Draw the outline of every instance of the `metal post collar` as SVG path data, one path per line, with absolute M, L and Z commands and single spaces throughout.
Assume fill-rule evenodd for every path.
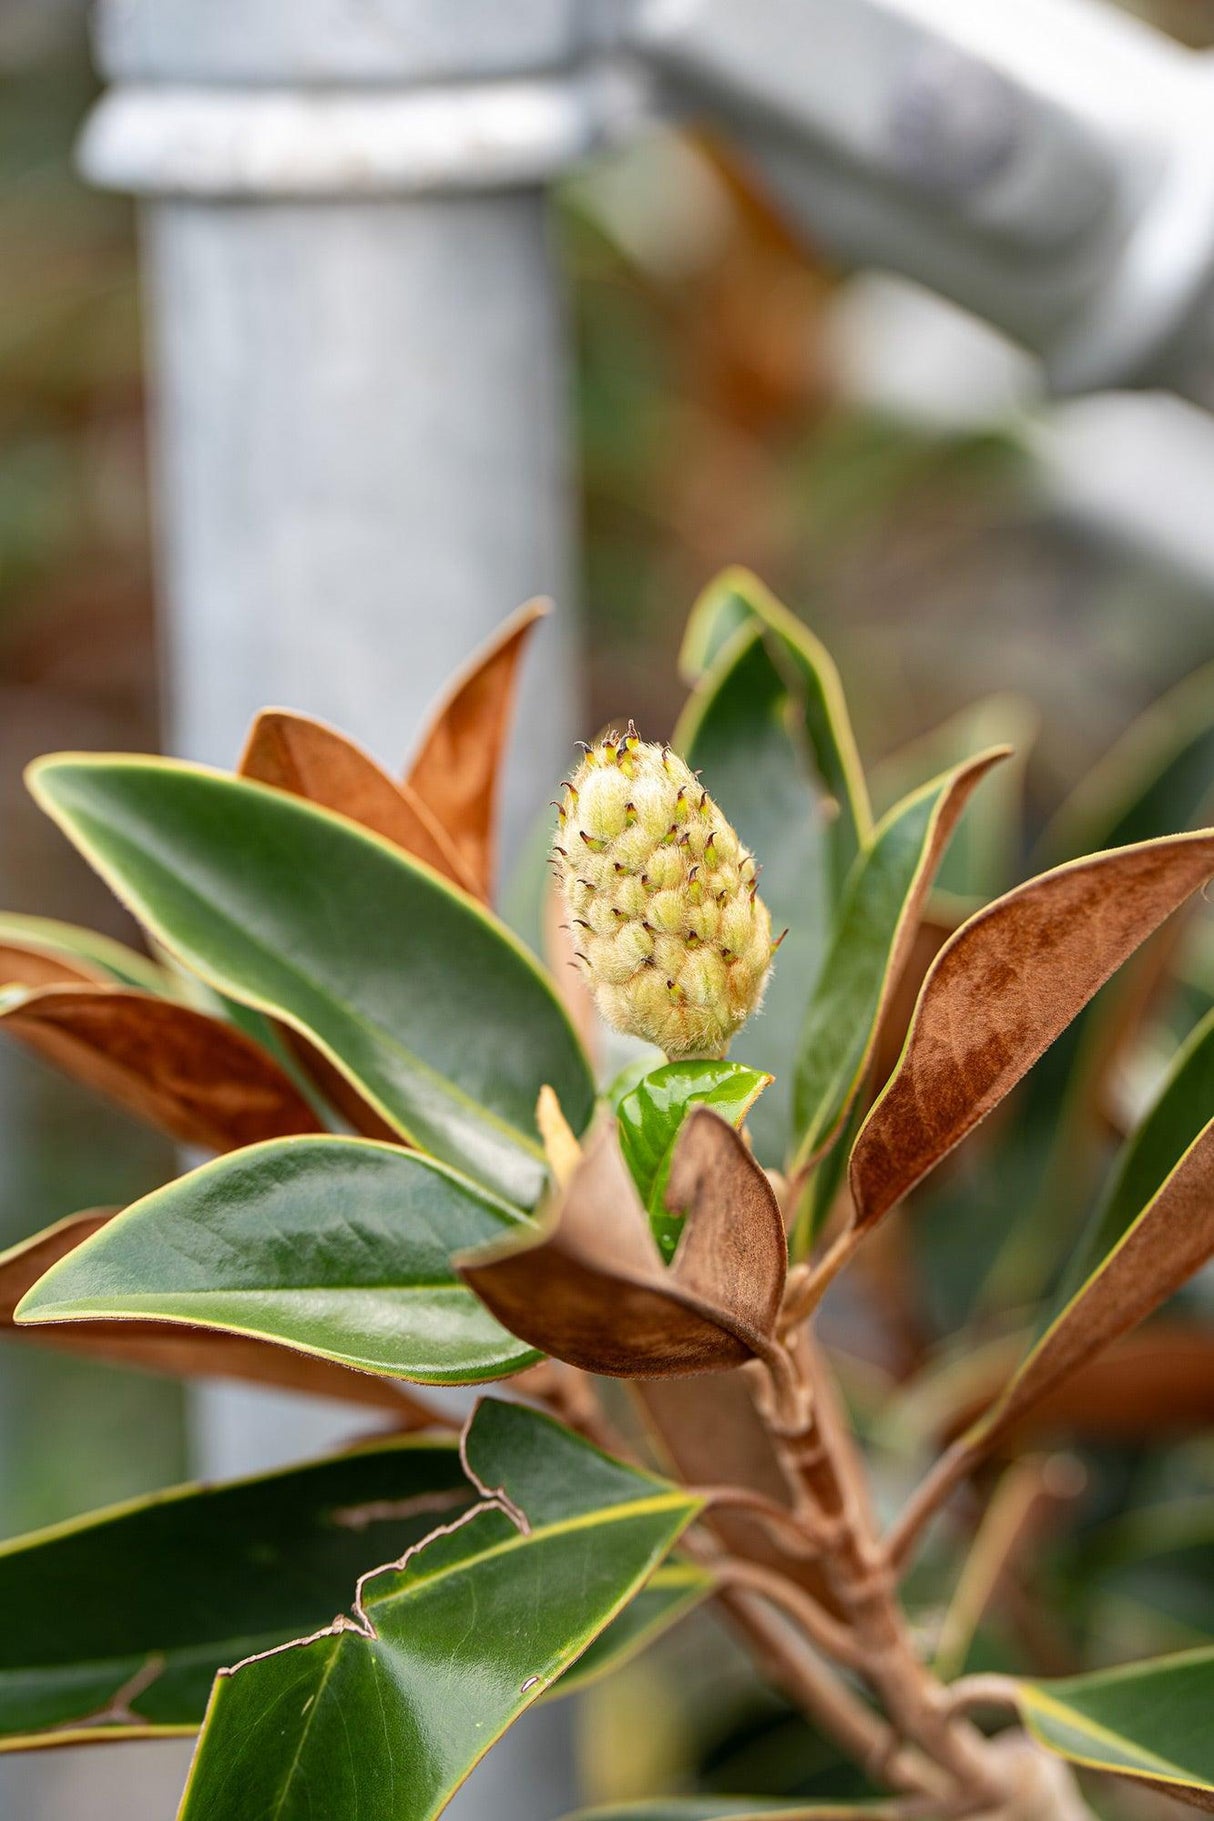
M 210 198 L 325 197 L 483 190 L 536 184 L 632 130 L 648 109 L 648 84 L 636 68 L 604 60 L 567 73 L 427 87 L 222 86 L 150 82 L 118 86 L 102 98 L 85 126 L 79 149 L 80 166 L 93 183 L 136 193 Z

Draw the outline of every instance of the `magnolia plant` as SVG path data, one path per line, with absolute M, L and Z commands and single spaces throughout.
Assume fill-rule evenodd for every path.
M 209 1158 L 126 1209 L 79 1212 L 0 1257 L 0 1318 L 10 1338 L 169 1374 L 232 1378 L 344 1400 L 378 1425 L 372 1440 L 321 1461 L 230 1485 L 191 1486 L 16 1541 L 0 1553 L 0 1734 L 9 1749 L 197 1733 L 181 1821 L 429 1821 L 525 1708 L 621 1668 L 676 1625 L 725 1623 L 815 1755 L 816 1784 L 787 1750 L 748 1799 L 689 1763 L 683 1794 L 593 1813 L 651 1821 L 761 1815 L 1048 1821 L 1214 1805 L 1214 1647 L 1200 1641 L 1214 1531 L 1200 1430 L 1214 1412 L 1214 1359 L 1198 1273 L 1214 1252 L 1214 984 L 1201 923 L 1174 915 L 1214 874 L 1214 831 L 1187 832 L 1214 777 L 1214 681 L 1197 677 L 1135 730 L 1045 831 L 1034 876 L 1008 890 L 1020 775 L 1001 734 L 1027 731 L 1022 707 L 996 699 L 864 778 L 836 669 L 810 632 L 745 574 L 728 574 L 697 605 L 683 653 L 692 694 L 668 747 L 616 729 L 583 750 L 544 836 L 555 876 L 520 862 L 505 922 L 491 911 L 497 777 L 519 656 L 539 609 L 525 609 L 452 688 L 401 783 L 320 722 L 278 711 L 258 717 L 235 775 L 157 758 L 66 753 L 31 768 L 33 795 L 144 928 L 151 957 L 71 927 L 15 916 L 0 921 L 0 1021 L 10 1035 Z M 495 1384 L 463 1422 L 424 1388 Z

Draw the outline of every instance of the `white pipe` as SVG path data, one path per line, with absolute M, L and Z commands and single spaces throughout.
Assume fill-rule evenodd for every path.
M 1209 402 L 1214 282 L 1214 86 L 1210 62 L 1099 0 L 746 0 L 633 0 L 629 37 L 636 51 L 662 69 L 675 101 L 727 116 L 786 202 L 816 238 L 857 265 L 881 267 L 911 277 L 981 315 L 1042 357 L 1050 382 L 1059 392 L 1160 383 Z

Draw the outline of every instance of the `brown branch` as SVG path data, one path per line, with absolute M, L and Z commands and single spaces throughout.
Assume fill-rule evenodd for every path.
M 816 1722 L 869 1775 L 894 1790 L 938 1798 L 949 1789 L 948 1779 L 926 1758 L 902 1743 L 892 1728 L 818 1659 L 810 1654 L 788 1626 L 765 1601 L 736 1587 L 722 1586 L 716 1598 L 744 1639 L 760 1668 L 800 1711 Z
M 831 1285 L 856 1253 L 866 1236 L 864 1228 L 849 1226 L 831 1244 L 816 1263 L 804 1274 L 798 1272 L 790 1290 L 781 1318 L 782 1326 L 787 1332 L 805 1321 L 818 1307 Z
M 856 1670 L 864 1669 L 866 1659 L 853 1632 L 834 1619 L 796 1585 L 777 1571 L 759 1564 L 728 1557 L 715 1559 L 708 1557 L 708 1562 L 720 1583 L 752 1592 L 782 1608 L 815 1647 L 846 1667 Z
M 907 1566 L 921 1532 L 966 1477 L 973 1463 L 971 1452 L 962 1439 L 942 1454 L 916 1490 L 887 1534 L 886 1550 L 891 1566 L 899 1571 Z
M 956 1713 L 968 1712 L 975 1708 L 1010 1708 L 1019 1712 L 1020 1690 L 1014 1678 L 994 1673 L 983 1673 L 964 1678 L 952 1685 L 948 1691 L 949 1707 Z
M 810 1559 L 820 1556 L 835 1543 L 837 1534 L 831 1527 L 817 1521 L 807 1514 L 798 1514 L 761 1493 L 737 1486 L 695 1486 L 687 1488 L 708 1507 L 717 1508 L 722 1506 L 746 1510 L 758 1516 L 772 1529 L 778 1531 L 795 1556 Z
M 849 1449 L 842 1447 L 834 1423 L 820 1421 L 813 1380 L 815 1361 L 807 1345 L 796 1344 L 790 1358 L 803 1384 L 810 1415 L 800 1429 L 779 1421 L 788 1398 L 779 1401 L 769 1415 L 770 1428 L 792 1484 L 800 1489 L 802 1509 L 838 1528 L 839 1543 L 822 1561 L 833 1593 L 851 1626 L 854 1662 L 881 1700 L 897 1733 L 920 1747 L 950 1774 L 957 1796 L 984 1801 L 994 1809 L 1006 1791 L 980 1733 L 948 1708 L 944 1690 L 920 1661 L 896 1596 L 894 1577 L 885 1550 L 873 1538 L 867 1520 L 867 1501 L 856 1482 L 860 1467 Z

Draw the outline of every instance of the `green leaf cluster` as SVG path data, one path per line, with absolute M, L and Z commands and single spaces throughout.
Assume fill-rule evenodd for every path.
M 613 1086 L 551 931 L 543 965 L 488 904 L 504 706 L 534 609 L 525 610 L 447 700 L 398 783 L 332 730 L 284 713 L 263 716 L 234 775 L 167 760 L 60 754 L 30 774 L 33 794 L 142 926 L 151 955 L 42 918 L 0 917 L 0 1026 L 178 1138 L 202 1134 L 215 1155 L 123 1210 L 90 1209 L 0 1256 L 0 1322 L 12 1343 L 55 1345 L 155 1369 L 269 1381 L 393 1413 L 398 1433 L 319 1462 L 225 1487 L 188 1486 L 0 1549 L 0 1749 L 199 1733 L 181 1821 L 431 1821 L 501 1734 L 536 1699 L 596 1685 L 712 1598 L 766 1641 L 764 1667 L 803 1691 L 833 1652 L 847 1672 L 821 1709 L 852 1739 L 882 1724 L 855 1688 L 887 1697 L 843 1566 L 840 1522 L 870 1527 L 860 1553 L 883 1546 L 919 1634 L 958 1668 L 959 1704 L 1016 1715 L 1026 1738 L 1087 1774 L 1214 1806 L 1214 1648 L 1194 1634 L 1207 1461 L 1182 1445 L 1163 1475 L 1138 1464 L 1160 1441 L 1199 1434 L 1214 1416 L 1214 1340 L 1201 1268 L 1214 1256 L 1214 973 L 1208 932 L 1176 915 L 1214 873 L 1214 835 L 1198 826 L 1214 785 L 1214 671 L 1162 702 L 1054 818 L 1034 851 L 1024 827 L 1022 760 L 1000 764 L 1032 728 L 1021 704 L 995 697 L 865 777 L 838 672 L 814 634 L 744 571 L 730 571 L 693 609 L 681 660 L 691 690 L 673 742 L 763 865 L 762 890 L 778 929 L 787 926 L 764 1009 L 730 1055 L 631 1068 Z M 683 1795 L 584 1811 L 580 1821 L 923 1813 L 922 1764 L 891 1739 L 859 1756 L 894 1792 L 878 1802 L 821 1799 L 808 1774 L 774 1777 L 763 1797 Z M 884 1505 L 926 1470 L 880 1545 L 870 1518 L 813 1508 L 821 1459 L 871 1442 Z M 838 1396 L 803 1326 L 853 1258 L 857 1341 L 837 1349 Z M 1082 1451 L 1093 1503 L 1071 1512 L 1081 1545 L 1090 1525 L 1103 1577 L 1052 1547 L 1074 1484 L 1040 1449 L 1060 1434 Z M 408 1388 L 518 1381 L 479 1405 L 457 1442 L 449 1417 Z M 1050 1539 L 1026 1570 L 1058 1633 L 1024 1623 L 1005 1560 L 1037 1537 Z M 935 1522 L 964 1484 L 972 1546 L 960 1571 Z M 1143 1511 L 1176 1546 L 1126 1543 Z M 589 1372 L 631 1380 L 634 1400 L 603 1398 Z

